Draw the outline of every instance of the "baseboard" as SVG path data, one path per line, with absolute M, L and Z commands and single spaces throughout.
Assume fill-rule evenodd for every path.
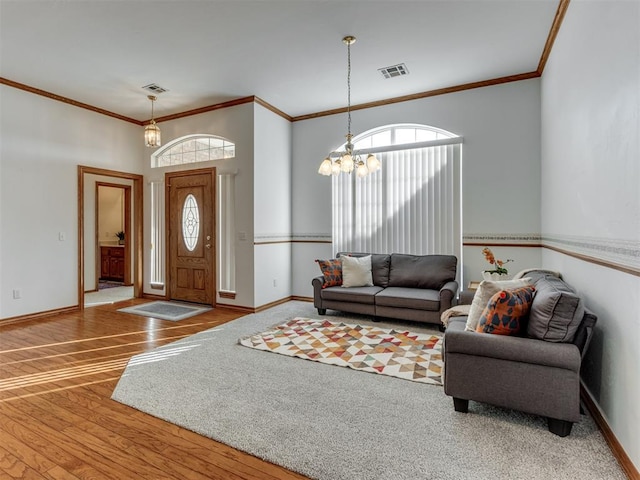
M 283 304 L 288 302 L 292 300 L 292 296 L 288 296 L 279 300 L 262 305 L 258 307 L 256 307 L 255 312 L 257 313 L 266 310 L 275 306 Z
M 164 295 L 159 295 L 146 293 L 142 293 L 142 294 L 141 298 L 150 299 L 150 300 L 159 301 L 166 301 L 167 297 Z
M 584 405 L 594 420 L 601 431 L 614 456 L 627 476 L 631 480 L 640 480 L 640 473 L 627 454 L 608 424 L 591 393 L 581 381 L 581 397 Z
M 66 307 L 51 310 L 28 314 L 20 316 L 6 318 L 4 319 L 0 319 L 0 325 L 4 325 L 27 321 L 36 319 L 40 319 L 60 314 L 77 312 L 81 310 L 78 305 Z
M 314 300 L 314 298 L 313 297 L 295 296 L 296 295 L 292 296 L 291 295 L 290 299 L 296 301 L 300 301 L 311 302 L 311 304 Z
M 255 313 L 256 310 L 254 308 L 250 307 L 235 305 L 220 303 L 216 303 L 216 307 L 224 308 L 241 312 L 249 314 L 254 313 Z

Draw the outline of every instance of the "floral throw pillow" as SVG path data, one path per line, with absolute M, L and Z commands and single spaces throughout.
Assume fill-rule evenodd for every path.
M 528 317 L 535 293 L 535 287 L 531 286 L 527 286 L 511 290 L 502 290 L 493 295 L 487 304 L 481 315 L 476 331 L 482 333 L 486 333 L 502 335 L 517 335 L 525 328 L 524 323 Z
M 334 286 L 341 286 L 343 282 L 342 275 L 342 263 L 340 259 L 320 260 L 316 259 L 316 261 L 319 265 L 321 270 L 324 277 L 324 283 L 322 287 L 323 288 Z

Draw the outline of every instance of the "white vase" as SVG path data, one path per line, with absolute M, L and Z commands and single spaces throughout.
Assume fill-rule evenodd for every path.
M 483 277 L 484 280 L 497 281 L 502 281 L 510 279 L 508 274 L 502 274 L 483 271 L 482 273 Z

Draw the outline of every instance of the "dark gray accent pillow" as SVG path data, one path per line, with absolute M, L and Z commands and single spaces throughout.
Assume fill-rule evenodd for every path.
M 581 297 L 576 294 L 575 290 L 560 279 L 551 275 L 546 275 L 535 283 L 536 293 L 530 311 L 527 333 L 530 337 L 551 342 L 571 342 L 575 335 L 584 315 L 584 306 Z
M 389 286 L 394 287 L 400 287 L 434 289 L 438 290 L 443 287 L 445 283 L 455 280 L 457 263 L 457 257 L 450 255 L 426 255 L 422 256 L 403 254 L 392 254 L 391 257 L 389 273 Z
M 379 286 L 385 288 L 389 285 L 389 277 L 390 255 L 386 254 L 374 254 L 358 252 L 338 252 L 336 255 L 337 259 L 341 256 L 346 256 L 361 257 L 371 255 L 372 259 L 372 271 L 373 283 L 375 286 Z

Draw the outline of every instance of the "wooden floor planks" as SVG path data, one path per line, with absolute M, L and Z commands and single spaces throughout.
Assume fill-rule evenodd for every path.
M 92 480 L 97 479 L 187 479 L 252 480 L 301 479 L 305 477 L 111 400 L 110 396 L 129 359 L 133 356 L 232 320 L 243 314 L 222 307 L 177 323 L 117 312 L 118 308 L 143 303 L 141 299 L 123 303 L 90 308 L 83 311 L 5 325 L 0 324 L 0 479 Z

